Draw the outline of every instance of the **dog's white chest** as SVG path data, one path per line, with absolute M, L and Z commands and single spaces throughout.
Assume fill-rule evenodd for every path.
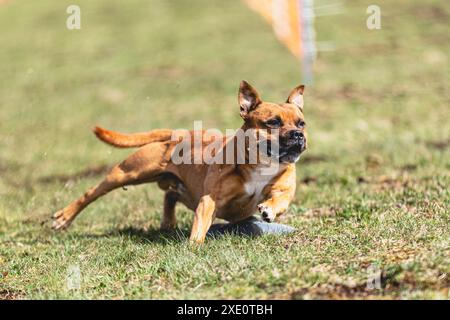
M 272 166 L 270 167 L 257 167 L 251 174 L 250 179 L 246 182 L 244 186 L 246 194 L 252 197 L 258 202 L 262 197 L 262 193 L 264 189 L 273 179 L 279 173 L 281 168 L 278 166 Z

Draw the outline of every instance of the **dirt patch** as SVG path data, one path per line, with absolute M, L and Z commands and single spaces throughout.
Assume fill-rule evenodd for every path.
M 308 176 L 304 178 L 301 181 L 301 183 L 308 185 L 311 184 L 316 183 L 318 179 L 317 178 L 317 177 L 312 176 Z
M 450 15 L 441 7 L 430 5 L 413 5 L 415 6 L 410 9 L 410 13 L 416 17 L 420 19 L 428 20 L 432 20 L 434 22 L 439 21 L 443 21 L 447 22 L 450 17 Z
M 321 162 L 325 162 L 329 160 L 329 157 L 328 157 L 324 155 L 307 155 L 303 157 L 302 156 L 301 162 L 304 164 Z
M 414 248 L 402 247 L 395 247 L 394 245 L 384 257 L 385 262 L 389 264 L 400 263 L 402 263 L 406 261 L 411 260 L 417 256 L 419 252 L 420 251 Z
M 440 141 L 428 141 L 427 140 L 426 145 L 430 146 L 435 149 L 442 150 L 449 149 L 450 147 L 450 137 L 449 139 Z
M 39 178 L 37 182 L 44 183 L 52 183 L 56 182 L 65 183 L 75 181 L 84 178 L 95 177 L 106 174 L 111 168 L 109 165 L 98 165 L 100 166 L 91 167 L 71 175 L 53 175 Z
M 382 157 L 380 155 L 376 154 L 371 154 L 367 156 L 366 156 L 365 160 L 366 166 L 366 168 L 371 169 L 375 169 L 383 165 L 384 161 Z
M 0 289 L 0 300 L 16 300 L 21 298 L 22 296 L 23 298 L 23 294 L 22 292 L 14 291 L 6 289 Z
M 342 212 L 342 209 L 340 208 L 335 207 L 331 206 L 332 207 L 324 207 L 311 209 L 305 212 L 304 215 L 307 217 L 330 217 L 335 216 L 341 212 Z
M 357 182 L 360 184 L 369 184 L 380 190 L 398 189 L 402 189 L 410 186 L 412 182 L 408 175 L 406 173 L 396 176 L 390 176 L 384 175 L 372 177 L 365 177 L 361 176 L 357 177 Z
M 402 171 L 413 172 L 417 170 L 418 166 L 417 164 L 407 164 L 405 165 L 400 168 Z
M 342 300 L 349 299 L 391 299 L 399 298 L 401 291 L 405 290 L 409 291 L 416 290 L 432 289 L 441 292 L 443 296 L 447 296 L 450 282 L 447 277 L 434 281 L 418 281 L 412 272 L 404 272 L 399 276 L 400 269 L 393 271 L 382 271 L 380 282 L 380 289 L 368 287 L 367 282 L 359 283 L 334 283 L 322 284 L 308 288 L 303 288 L 295 290 L 290 293 L 288 298 L 295 299 L 338 299 Z
M 372 257 L 363 256 L 360 258 L 359 267 L 364 269 L 368 267 L 373 264 L 374 259 L 381 260 L 386 265 L 390 265 L 399 266 L 402 264 L 407 263 L 412 261 L 419 256 L 421 252 L 418 248 L 410 247 L 406 245 L 400 244 L 394 244 L 387 247 L 384 247 L 382 242 L 375 242 L 375 244 L 378 248 L 382 248 L 383 252 L 376 255 L 376 258 Z
M 290 295 L 290 299 L 358 299 L 362 299 L 371 297 L 374 298 L 380 297 L 383 295 L 377 290 L 368 290 L 366 284 L 362 284 L 353 286 L 342 284 L 325 284 L 314 287 L 308 288 L 303 288 L 293 291 Z

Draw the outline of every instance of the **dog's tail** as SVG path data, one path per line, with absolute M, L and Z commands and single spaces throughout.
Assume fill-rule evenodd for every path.
M 162 130 L 155 130 L 147 132 L 129 134 L 125 134 L 108 130 L 97 126 L 93 130 L 96 136 L 101 140 L 106 143 L 119 148 L 129 148 L 138 147 L 154 142 L 160 142 L 170 140 L 172 135 L 172 130 L 160 129 Z

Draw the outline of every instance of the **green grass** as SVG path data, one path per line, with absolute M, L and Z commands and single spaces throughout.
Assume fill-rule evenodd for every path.
M 448 29 L 450 6 L 446 1 L 377 1 L 382 11 L 382 30 L 370 31 L 365 27 L 366 9 L 373 1 L 345 1 L 343 14 L 316 18 L 318 41 L 334 41 L 336 51 L 320 52 L 315 68 L 315 83 L 306 88 L 306 111 L 310 140 L 309 149 L 298 164 L 298 189 L 294 203 L 281 221 L 299 228 L 295 234 L 279 237 L 246 238 L 231 236 L 209 240 L 199 249 L 186 242 L 193 214 L 180 205 L 177 210 L 180 230 L 174 234 L 158 232 L 162 207 L 162 193 L 153 184 L 113 192 L 85 210 L 66 233 L 53 233 L 46 222 L 53 212 L 69 203 L 101 178 L 105 168 L 125 158 L 130 150 L 115 150 L 97 141 L 89 130 L 95 125 L 131 132 L 161 127 L 188 128 L 201 118 L 206 126 L 223 129 L 240 127 L 236 95 L 239 80 L 246 79 L 256 86 L 266 100 L 280 102 L 301 79 L 299 63 L 275 40 L 271 28 L 240 1 L 197 0 L 193 1 L 96 1 L 78 0 L 82 13 L 82 30 L 70 31 L 65 28 L 66 7 L 74 1 L 11 1 L 0 9 L 0 298 L 353 298 L 448 299 L 450 279 L 450 191 L 450 109 L 449 66 L 450 36 Z M 382 271 L 382 290 L 366 290 L 368 266 L 375 265 Z M 68 269 L 74 265 L 80 267 L 82 278 L 80 291 L 66 288 Z

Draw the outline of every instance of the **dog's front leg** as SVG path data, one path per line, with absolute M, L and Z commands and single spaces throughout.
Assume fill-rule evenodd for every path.
M 277 217 L 284 213 L 288 208 L 291 201 L 293 197 L 293 192 L 289 192 L 277 193 L 273 193 L 271 197 L 262 203 L 258 205 L 258 209 L 264 221 L 269 222 L 273 222 L 275 219 Z
M 258 209 L 264 221 L 269 222 L 273 222 L 275 219 L 286 211 L 295 194 L 296 180 L 295 167 L 296 166 L 292 165 L 281 175 L 274 181 L 266 187 L 264 191 L 266 200 L 258 205 Z
M 190 241 L 192 241 L 199 244 L 203 243 L 207 233 L 215 217 L 216 207 L 216 203 L 210 195 L 206 195 L 201 198 L 195 212 L 194 220 L 192 228 L 190 237 Z

